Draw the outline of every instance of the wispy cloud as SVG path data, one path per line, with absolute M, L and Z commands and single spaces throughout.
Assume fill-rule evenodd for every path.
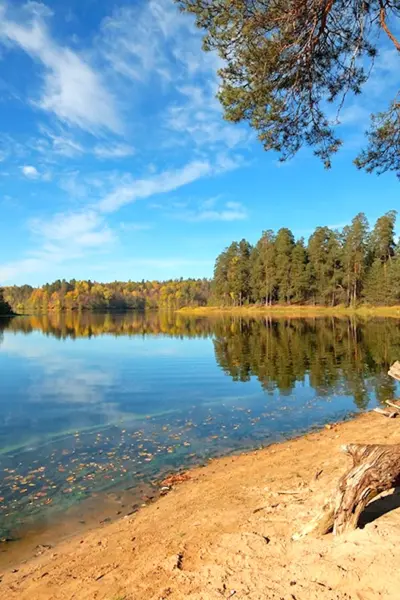
M 45 269 L 45 266 L 41 260 L 37 258 L 28 258 L 1 264 L 0 267 L 0 284 L 10 283 L 16 280 L 14 279 L 22 274 L 25 276 L 25 277 L 37 272 Z
M 135 92 L 151 87 L 152 94 L 164 103 L 160 133 L 164 132 L 163 147 L 190 146 L 194 152 L 200 148 L 209 154 L 217 149 L 230 149 L 247 143 L 251 137 L 248 130 L 223 121 L 221 108 L 216 96 L 219 84 L 217 72 L 223 63 L 216 53 L 202 51 L 202 32 L 196 27 L 192 18 L 179 12 L 171 0 L 150 0 L 137 6 L 119 8 L 103 22 L 101 35 L 99 39 L 99 50 L 111 65 L 113 72 L 136 83 Z
M 144 199 L 156 195 L 173 191 L 212 173 L 213 169 L 208 161 L 194 161 L 189 163 L 180 169 L 166 171 L 147 179 L 134 180 L 117 187 L 114 191 L 109 194 L 99 203 L 98 208 L 101 212 L 108 213 L 116 211 L 125 205 L 132 203 L 139 199 Z
M 103 159 L 114 159 L 127 157 L 135 154 L 134 148 L 126 144 L 110 144 L 108 145 L 97 145 L 94 149 L 94 153 L 98 158 Z
M 197 52 L 201 43 L 201 33 L 195 28 L 194 21 L 179 12 L 171 0 L 150 0 L 145 3 L 119 8 L 109 17 L 104 20 L 99 45 L 101 52 L 112 65 L 114 71 L 129 79 L 143 81 L 160 78 L 165 82 L 172 82 L 181 76 L 180 72 L 183 68 L 192 74 L 209 68 L 209 62 L 215 62 L 215 55 L 208 55 Z
M 179 143 L 195 143 L 198 148 L 205 147 L 209 150 L 215 148 L 222 148 L 232 149 L 241 145 L 250 140 L 250 133 L 244 127 L 236 127 L 223 121 L 220 106 L 215 97 L 215 85 L 205 84 L 203 86 L 187 85 L 179 87 L 178 91 L 182 97 L 180 102 L 176 102 L 168 108 L 165 127 L 179 136 Z M 171 144 L 171 137 L 167 143 Z
M 71 199 L 80 198 L 85 198 L 88 193 L 88 187 L 84 181 L 79 171 L 70 171 L 61 177 L 59 181 L 59 186 L 62 190 L 66 192 Z
M 191 222 L 208 222 L 215 221 L 230 222 L 248 219 L 248 213 L 244 206 L 239 202 L 227 201 L 219 208 L 215 207 L 215 199 L 211 199 L 203 203 L 201 207 L 195 210 L 184 211 L 180 213 L 177 213 L 177 218 Z
M 142 217 L 126 212 L 119 220 L 112 214 L 139 200 L 149 200 L 162 206 L 161 215 L 190 222 L 235 221 L 247 218 L 246 208 L 239 203 L 209 199 L 197 205 L 181 195 L 184 187 L 245 165 L 242 151 L 247 148 L 249 138 L 248 129 L 223 122 L 220 105 L 215 97 L 218 87 L 217 70 L 222 63 L 216 54 L 201 51 L 202 32 L 195 27 L 194 19 L 179 12 L 173 0 L 149 0 L 118 7 L 112 2 L 111 15 L 103 20 L 98 31 L 67 42 L 52 30 L 52 12 L 39 2 L 15 3 L 10 0 L 0 0 L 0 43 L 7 52 L 20 50 L 31 58 L 33 67 L 39 70 L 39 86 L 30 80 L 28 99 L 21 94 L 21 101 L 44 111 L 20 147 L 15 163 L 23 176 L 40 183 L 53 175 L 54 204 L 35 204 L 39 218 L 29 222 L 31 246 L 20 260 L 1 265 L 0 278 L 9 280 L 21 273 L 46 272 L 49 266 L 65 265 L 78 258 L 109 250 L 119 234 L 126 245 L 130 236 L 121 233 L 149 230 L 152 226 Z M 177 259 L 164 259 L 156 264 L 172 269 L 178 266 Z M 65 209 L 66 202 L 80 207 L 79 211 Z M 176 192 L 173 207 L 167 195 Z M 11 153 L 7 144 L 3 152 L 9 157 Z M 156 268 L 152 258 L 148 266 Z
M 356 124 L 364 126 L 368 124 L 371 113 L 372 112 L 360 104 L 355 103 L 348 106 L 343 109 L 340 114 L 339 119 L 340 124 L 345 125 L 351 125 Z
M 0 162 L 5 161 L 10 158 L 21 158 L 27 155 L 26 148 L 16 140 L 12 138 L 13 137 L 6 133 L 0 133 Z
M 49 128 L 42 125 L 38 128 L 43 136 L 37 140 L 35 140 L 34 145 L 35 150 L 45 155 L 48 160 L 50 154 L 54 153 L 58 155 L 69 158 L 73 158 L 82 155 L 85 151 L 82 145 L 72 137 L 71 133 L 66 131 L 64 127 L 59 127 L 57 132 Z
M 52 14 L 45 6 L 36 2 L 30 2 L 17 10 L 5 3 L 0 3 L 0 41 L 7 45 L 16 45 L 34 59 L 40 61 L 44 69 L 44 84 L 40 100 L 32 99 L 41 109 L 53 113 L 61 120 L 92 132 L 106 129 L 116 132 L 121 131 L 121 122 L 117 113 L 115 99 L 105 86 L 99 73 L 78 53 L 65 46 L 61 46 L 51 37 L 45 21 Z
M 113 241 L 114 235 L 106 225 L 101 217 L 94 211 L 84 211 L 75 213 L 61 213 L 56 215 L 49 220 L 33 219 L 30 223 L 30 228 L 33 234 L 43 240 L 43 248 L 39 253 L 55 252 L 57 255 L 61 255 L 64 249 L 69 249 L 76 254 L 86 248 L 98 248 Z
M 4 283 L 12 280 L 23 272 L 24 275 L 46 271 L 49 267 L 65 263 L 83 256 L 87 259 L 91 252 L 98 252 L 107 249 L 115 240 L 115 236 L 99 214 L 89 209 L 81 212 L 71 213 L 60 213 L 53 216 L 49 219 L 32 219 L 29 223 L 29 228 L 35 242 L 35 250 L 32 250 L 26 258 L 1 265 L 0 270 L 0 282 Z

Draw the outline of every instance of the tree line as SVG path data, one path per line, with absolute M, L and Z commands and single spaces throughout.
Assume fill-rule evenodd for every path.
M 7 319 L 0 320 L 0 335 L 3 330 L 28 335 L 35 331 L 39 331 L 48 336 L 60 339 L 94 338 L 98 336 L 110 335 L 114 337 L 125 336 L 157 336 L 161 334 L 179 338 L 211 338 L 214 330 L 212 320 L 199 318 L 192 318 L 183 313 L 175 313 L 171 311 L 141 311 L 107 312 L 71 311 L 56 312 L 50 311 Z
M 276 233 L 268 228 L 254 246 L 246 240 L 232 242 L 216 259 L 213 279 L 180 279 L 164 281 L 119 282 L 105 283 L 71 280 L 60 280 L 35 288 L 29 285 L 5 287 L 0 299 L 0 311 L 30 312 L 97 311 L 114 311 L 154 309 L 175 309 L 210 305 L 239 306 L 254 304 L 274 305 L 303 304 L 333 306 L 341 305 L 352 306 L 362 303 L 377 305 L 394 305 L 400 303 L 400 245 L 396 239 L 396 211 L 390 211 L 377 219 L 372 231 L 364 213 L 357 214 L 349 225 L 340 230 L 324 226 L 316 228 L 306 243 L 303 237 L 296 240 L 289 228 L 282 228 Z
M 354 306 L 362 302 L 378 305 L 392 305 L 400 302 L 400 246 L 396 241 L 395 227 L 396 223 L 396 210 L 379 217 L 371 231 L 366 216 L 362 213 L 357 214 L 350 224 L 339 230 L 328 227 L 317 227 L 306 244 L 303 238 L 296 240 L 289 228 L 282 228 L 277 232 L 266 230 L 254 246 L 244 239 L 239 242 L 233 242 L 218 256 L 215 264 L 213 293 L 216 303 L 228 306 L 241 306 L 254 303 L 262 303 L 268 306 L 275 304 L 315 304 L 328 306 L 345 305 Z
M 185 306 L 202 306 L 206 305 L 211 293 L 211 282 L 207 279 L 185 279 L 163 281 L 121 282 L 101 283 L 88 280 L 78 281 L 74 279 L 70 281 L 60 280 L 35 288 L 29 285 L 4 287 L 4 296 L 7 301 L 17 313 L 88 310 L 95 311 L 121 311 L 135 309 L 139 310 L 150 309 L 171 308 L 176 309 Z

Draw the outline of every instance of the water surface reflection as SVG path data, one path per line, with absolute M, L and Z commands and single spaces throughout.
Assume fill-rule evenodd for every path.
M 164 313 L 90 314 L 73 313 L 44 315 L 0 320 L 0 528 L 4 537 L 26 526 L 53 515 L 97 494 L 124 494 L 129 490 L 137 491 L 170 471 L 202 462 L 212 456 L 266 444 L 370 407 L 397 394 L 395 382 L 386 374 L 390 364 L 400 357 L 400 323 L 392 319 L 371 320 L 366 322 L 348 319 L 286 319 L 198 318 Z

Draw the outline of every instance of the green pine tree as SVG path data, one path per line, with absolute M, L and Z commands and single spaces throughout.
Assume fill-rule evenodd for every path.
M 275 256 L 276 274 L 278 293 L 278 300 L 282 303 L 290 303 L 291 297 L 291 268 L 292 254 L 295 243 L 292 232 L 286 228 L 281 228 L 277 234 L 275 242 Z

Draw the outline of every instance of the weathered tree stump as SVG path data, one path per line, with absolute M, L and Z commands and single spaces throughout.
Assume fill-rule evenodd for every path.
M 324 505 L 320 514 L 299 533 L 294 535 L 292 539 L 298 539 L 311 533 L 322 534 L 327 533 L 333 529 L 334 535 L 340 535 L 356 528 L 361 514 L 368 503 L 375 497 L 383 492 L 396 487 L 400 485 L 400 445 L 368 445 L 350 444 L 342 447 L 343 451 L 353 458 L 353 466 L 340 480 L 336 491 L 330 499 Z

